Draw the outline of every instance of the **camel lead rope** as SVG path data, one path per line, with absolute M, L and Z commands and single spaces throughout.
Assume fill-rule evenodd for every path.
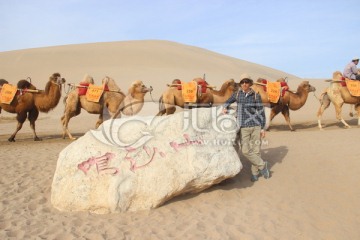
M 315 92 L 313 92 L 314 97 L 318 100 L 321 105 L 322 100 L 316 96 Z
M 152 95 L 152 91 L 148 92 L 150 93 L 151 99 L 153 103 L 157 104 L 158 102 L 154 100 Z M 151 89 L 151 86 L 150 87 Z

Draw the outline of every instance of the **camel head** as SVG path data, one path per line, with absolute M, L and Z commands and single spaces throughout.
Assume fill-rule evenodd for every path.
M 154 89 L 150 86 L 151 87 L 146 87 L 143 83 L 143 82 L 139 80 L 135 80 L 131 85 L 128 92 L 133 96 L 138 93 L 140 93 L 144 95 L 148 92 L 150 92 Z
M 225 82 L 222 86 L 220 91 L 224 89 L 224 90 L 229 89 L 233 92 L 233 91 L 237 91 L 239 87 L 239 83 L 235 82 L 235 80 L 234 79 L 230 79 L 226 81 Z
M 49 93 L 52 83 L 53 84 L 59 85 L 58 86 L 61 91 L 61 85 L 65 83 L 66 81 L 65 79 L 61 77 L 60 73 L 56 73 L 52 74 L 49 78 L 49 80 L 45 87 L 45 92 L 46 94 Z
M 55 83 L 59 85 L 63 84 L 67 81 L 65 79 L 61 77 L 60 73 L 56 73 L 52 74 L 49 78 L 49 82 Z
M 303 81 L 299 86 L 299 88 L 305 89 L 307 92 L 315 92 L 316 90 L 317 89 L 313 86 L 309 84 L 309 81 Z

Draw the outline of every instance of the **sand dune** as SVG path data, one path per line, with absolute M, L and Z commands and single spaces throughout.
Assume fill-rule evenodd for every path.
M 3 111 L 0 116 L 0 137 L 1 161 L 0 188 L 1 195 L 0 239 L 359 239 L 360 209 L 360 191 L 357 185 L 357 172 L 360 168 L 358 136 L 360 129 L 356 127 L 357 120 L 348 116 L 348 106 L 344 107 L 344 117 L 354 127 L 346 130 L 336 121 L 333 105 L 324 114 L 325 131 L 319 131 L 317 127 L 316 112 L 319 105 L 317 98 L 327 85 L 322 79 L 306 79 L 317 88 L 315 95 L 310 94 L 307 103 L 299 110 L 290 113 L 295 132 L 290 132 L 282 116 L 275 118 L 263 148 L 263 157 L 270 162 L 272 177 L 267 180 L 262 178 L 254 184 L 250 181 L 250 164 L 240 155 L 245 168 L 236 177 L 227 180 L 199 194 L 187 195 L 175 198 L 160 208 L 149 211 L 98 216 L 87 213 L 67 213 L 58 211 L 50 205 L 50 188 L 59 152 L 72 141 L 61 139 L 60 118 L 64 108 L 62 102 L 52 111 L 47 114 L 41 114 L 36 124 L 39 137 L 44 139 L 40 142 L 34 142 L 27 121 L 18 135 L 16 143 L 10 143 L 6 140 L 16 127 L 15 116 Z M 52 72 L 60 72 L 69 82 L 78 83 L 87 72 L 99 83 L 105 75 L 113 77 L 125 92 L 132 81 L 139 79 L 154 88 L 153 96 L 147 95 L 147 102 L 140 115 L 153 115 L 157 113 L 157 100 L 168 83 L 177 77 L 186 81 L 205 74 L 208 82 L 219 87 L 223 81 L 232 78 L 238 81 L 240 74 L 246 72 L 255 78 L 262 77 L 274 80 L 280 77 L 288 76 L 290 89 L 295 89 L 303 79 L 281 71 L 219 54 L 204 49 L 166 41 L 130 41 L 61 46 L 5 52 L 0 53 L 0 77 L 14 83 L 23 78 L 31 77 L 34 85 L 42 89 Z M 70 121 L 70 130 L 79 138 L 88 130 L 94 128 L 97 116 L 83 112 Z

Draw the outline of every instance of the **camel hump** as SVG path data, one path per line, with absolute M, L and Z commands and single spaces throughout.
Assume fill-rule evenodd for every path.
M 28 81 L 23 79 L 21 81 L 20 79 L 18 83 L 17 84 L 17 88 L 20 89 L 31 89 L 35 90 L 37 88 Z
M 81 82 L 81 83 L 94 84 L 94 80 L 93 77 L 87 74 L 86 73 L 82 81 Z
M 344 80 L 344 78 L 341 72 L 339 71 L 335 71 L 333 74 L 333 80 Z
M 102 79 L 102 84 L 107 85 L 109 90 L 112 91 L 116 91 L 120 92 L 121 91 L 120 87 L 116 84 L 115 80 L 110 77 L 106 76 L 106 77 Z
M 196 84 L 199 86 L 201 86 L 201 93 L 206 93 L 208 84 L 205 79 L 201 78 L 196 78 L 192 80 L 198 83 Z
M 172 82 L 172 84 L 181 84 L 182 83 L 180 79 L 174 79 Z
M 205 83 L 208 84 L 205 82 L 207 81 L 202 78 L 198 77 L 199 78 L 194 78 L 193 81 L 198 82 L 196 83 L 201 84 Z
M 286 82 L 286 78 L 280 78 L 275 81 L 277 82 Z
M 260 83 L 267 84 L 268 80 L 263 78 L 258 78 L 256 82 Z
M 182 84 L 181 86 L 182 82 L 180 79 L 175 79 L 172 81 L 172 85 L 169 86 L 175 88 L 178 90 L 182 90 Z
M 4 84 L 8 84 L 8 81 L 4 79 L 0 79 L 0 86 L 3 86 Z

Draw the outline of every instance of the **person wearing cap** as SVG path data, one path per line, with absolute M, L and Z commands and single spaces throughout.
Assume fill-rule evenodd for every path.
M 359 63 L 359 57 L 354 57 L 351 62 L 347 64 L 344 70 L 343 75 L 345 77 L 349 79 L 356 80 L 360 80 L 360 75 L 357 68 L 357 64 Z
M 239 129 L 239 136 L 242 153 L 252 164 L 251 169 L 252 174 L 251 181 L 257 181 L 259 176 L 263 175 L 266 179 L 270 177 L 270 173 L 268 169 L 267 162 L 262 159 L 260 150 L 261 148 L 261 138 L 265 138 L 265 132 L 264 128 L 266 122 L 264 109 L 260 95 L 258 94 L 251 88 L 253 81 L 247 74 L 243 74 L 240 78 L 240 89 L 231 96 L 223 105 L 223 113 L 226 114 L 230 105 L 235 102 L 237 103 L 237 122 Z

